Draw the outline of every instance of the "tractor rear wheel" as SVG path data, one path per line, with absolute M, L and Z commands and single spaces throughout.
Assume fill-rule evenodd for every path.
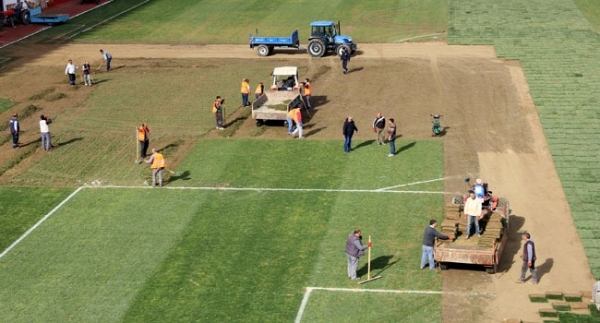
M 341 57 L 343 53 L 344 49 L 346 49 L 350 54 L 350 50 L 349 46 L 345 45 L 341 45 L 336 48 L 336 51 L 339 57 Z
M 308 46 L 308 53 L 313 57 L 322 57 L 325 53 L 325 45 L 322 39 L 313 39 L 309 41 Z
M 261 45 L 257 47 L 257 52 L 259 56 L 268 56 L 269 54 L 269 50 L 268 46 L 264 45 Z
M 23 25 L 27 25 L 30 24 L 31 20 L 31 16 L 29 10 L 24 10 L 20 13 L 20 17 L 19 18 L 21 22 Z

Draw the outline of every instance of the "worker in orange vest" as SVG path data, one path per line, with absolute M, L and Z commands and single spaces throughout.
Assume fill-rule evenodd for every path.
M 242 103 L 242 107 L 245 107 L 249 105 L 248 97 L 251 90 L 250 91 L 249 79 L 245 78 L 242 81 L 241 87 Z
M 255 99 L 258 99 L 264 92 L 264 85 L 261 81 L 261 83 L 259 83 L 255 91 Z
M 308 110 L 312 109 L 311 102 L 310 104 L 310 99 L 312 95 L 312 84 L 311 86 L 310 81 L 307 77 L 304 82 L 301 82 L 302 85 L 304 90 L 304 99 L 306 103 L 307 107 Z
M 152 169 L 152 187 L 156 186 L 158 176 L 158 186 L 162 187 L 162 176 L 163 170 L 167 167 L 163 155 L 157 152 L 155 148 L 152 149 L 152 154 L 148 160 L 146 160 L 146 163 L 151 164 L 150 168 Z
M 147 156 L 147 152 L 149 145 L 149 139 L 150 129 L 147 124 L 142 124 L 137 130 L 138 135 L 138 140 L 140 143 L 140 157 L 142 158 L 146 158 Z

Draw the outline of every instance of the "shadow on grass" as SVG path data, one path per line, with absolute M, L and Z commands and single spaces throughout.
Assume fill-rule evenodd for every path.
M 379 275 L 389 268 L 396 264 L 400 259 L 390 262 L 394 256 L 392 255 L 383 255 L 385 256 L 380 256 L 376 258 L 371 261 L 371 271 L 380 270 L 376 273 L 372 273 L 371 276 L 372 277 Z M 368 264 L 365 264 L 362 268 L 357 271 L 357 276 L 363 276 L 367 274 L 368 270 Z
M 190 176 L 191 172 L 189 171 L 185 171 L 178 175 L 171 175 L 171 177 L 169 179 L 169 183 L 171 183 L 180 180 L 186 181 L 191 179 Z
M 400 153 L 413 147 L 416 145 L 416 142 L 412 142 L 399 148 L 396 152 L 396 154 L 400 154 Z
M 53 147 L 68 145 L 75 142 L 83 140 L 83 137 L 77 137 L 68 140 L 64 142 L 58 142 L 57 141 L 56 146 L 55 145 L 51 146 Z
M 376 141 L 374 140 L 366 140 L 368 141 L 364 141 L 359 144 L 352 149 L 355 150 L 361 148 L 365 146 L 368 146 L 374 143 Z
M 327 127 L 322 127 L 314 129 L 313 129 L 309 131 L 304 133 L 303 135 L 306 137 L 314 135 L 322 130 L 326 128 Z M 312 128 L 312 125 L 311 126 Z

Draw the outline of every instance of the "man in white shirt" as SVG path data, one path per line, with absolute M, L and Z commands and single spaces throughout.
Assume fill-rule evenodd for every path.
M 41 115 L 41 119 L 39 123 L 40 127 L 41 137 L 41 145 L 43 150 L 48 151 L 51 149 L 51 144 L 49 128 L 48 123 L 49 122 L 47 117 L 43 115 Z
M 69 60 L 67 65 L 65 69 L 65 74 L 69 76 L 69 82 L 71 86 L 75 86 L 76 76 L 76 67 L 72 60 Z
M 464 214 L 467 224 L 466 235 L 466 239 L 470 239 L 471 227 L 474 221 L 477 236 L 480 236 L 480 232 L 479 221 L 481 217 L 482 209 L 482 204 L 480 199 L 475 196 L 475 192 L 473 190 L 469 190 L 469 196 L 466 201 L 464 207 Z

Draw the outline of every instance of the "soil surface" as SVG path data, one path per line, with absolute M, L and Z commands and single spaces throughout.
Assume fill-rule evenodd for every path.
M 350 74 L 343 75 L 340 62 L 335 55 L 314 60 L 305 53 L 291 51 L 276 51 L 275 55 L 261 59 L 307 60 L 309 68 L 306 76 L 312 79 L 314 109 L 305 124 L 305 140 L 340 139 L 340 154 L 342 150 L 341 126 L 345 117 L 353 115 L 359 129 L 356 140 L 375 140 L 370 125 L 377 112 L 396 119 L 401 140 L 440 140 L 444 142 L 446 203 L 450 203 L 452 196 L 466 190 L 465 177 L 485 179 L 494 194 L 509 199 L 511 208 L 509 240 L 496 274 L 487 274 L 481 267 L 457 266 L 442 272 L 444 293 L 442 312 L 443 322 L 499 322 L 508 317 L 534 322 L 541 321 L 537 311 L 550 305 L 529 302 L 528 294 L 555 291 L 571 292 L 589 290 L 594 282 L 546 143 L 535 107 L 530 97 L 526 80 L 519 63 L 497 59 L 493 47 L 477 46 L 451 46 L 441 43 L 363 44 L 349 64 Z M 57 84 L 56 69 L 69 58 L 79 62 L 99 55 L 98 48 L 107 48 L 114 56 L 113 64 L 124 69 L 137 58 L 168 58 L 173 59 L 206 58 L 217 59 L 224 64 L 231 58 L 257 59 L 256 53 L 243 46 L 224 45 L 216 46 L 125 45 L 55 45 L 35 44 L 25 49 L 15 47 L 12 60 L 3 66 L 0 81 L 0 95 L 21 103 L 1 115 L 3 121 L 30 103 L 30 98 L 50 84 L 60 89 L 69 85 Z M 536 244 L 539 285 L 514 283 L 520 275 L 522 242 L 520 232 L 529 231 Z M 250 119 L 245 121 L 232 138 L 279 139 L 292 140 L 281 125 L 268 127 L 260 136 L 255 136 L 256 124 Z M 82 104 L 92 91 L 93 87 L 83 87 L 43 112 L 52 115 L 66 108 Z M 443 135 L 432 139 L 430 113 L 442 114 Z M 15 153 L 6 142 L 1 148 L 0 165 Z M 19 172 L 43 156 L 37 152 L 17 167 Z M 23 134 L 22 143 L 34 143 L 39 140 L 37 131 Z M 37 118 L 32 117 L 23 121 L 29 129 L 37 129 Z M 372 144 L 364 148 L 387 155 L 387 149 Z M 0 177 L 4 183 L 16 170 Z M 215 130 L 205 137 L 219 137 Z M 135 60 L 135 64 L 145 64 L 143 60 Z

